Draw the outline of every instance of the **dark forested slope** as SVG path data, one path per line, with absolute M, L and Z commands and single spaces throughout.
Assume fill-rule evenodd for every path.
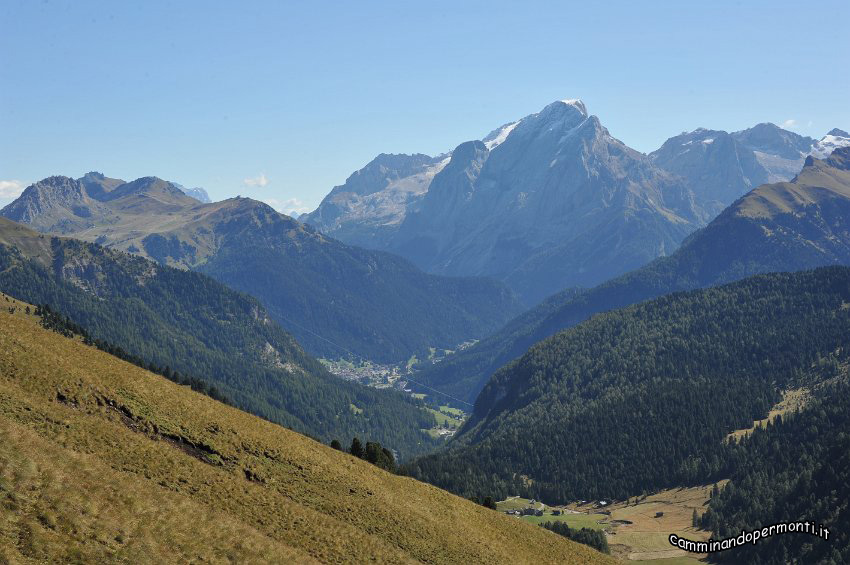
M 267 307 L 272 318 L 291 331 L 308 350 L 322 356 L 340 358 L 352 353 L 379 362 L 405 361 L 412 355 L 426 353 L 429 347 L 452 348 L 465 341 L 487 335 L 520 310 L 514 295 L 500 282 L 484 278 L 450 278 L 423 273 L 406 260 L 392 254 L 349 246 L 324 236 L 307 226 L 280 214 L 264 204 L 245 199 L 226 201 L 226 211 L 208 216 L 203 223 L 211 226 L 218 242 L 216 251 L 194 267 L 226 284 L 255 296 Z M 201 227 L 191 224 L 185 228 L 187 234 L 202 231 Z
M 711 530 L 715 540 L 736 537 L 743 531 L 752 531 L 783 522 L 811 521 L 830 530 L 825 540 L 808 533 L 790 533 L 772 536 L 759 541 L 757 545 L 750 544 L 712 555 L 715 560 L 731 563 L 769 564 L 774 563 L 821 563 L 835 565 L 850 562 L 850 433 L 850 386 L 846 380 L 846 366 L 840 371 L 845 374 L 836 382 L 815 389 L 813 397 L 802 411 L 778 420 L 766 428 L 759 428 L 734 448 L 734 469 L 730 481 L 720 493 L 712 498 L 708 508 L 701 518 L 702 525 Z
M 730 471 L 722 441 L 726 434 L 764 416 L 779 397 L 779 391 L 803 379 L 814 362 L 848 345 L 850 326 L 850 268 L 834 267 L 799 273 L 762 275 L 711 289 L 674 294 L 624 309 L 600 315 L 535 345 L 526 354 L 497 372 L 479 396 L 472 416 L 447 450 L 412 462 L 408 470 L 415 476 L 465 495 L 525 493 L 554 502 L 581 498 L 630 496 L 643 491 L 721 478 Z

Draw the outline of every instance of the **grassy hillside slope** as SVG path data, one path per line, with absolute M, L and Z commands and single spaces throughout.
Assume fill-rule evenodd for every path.
M 610 559 L 582 546 L 408 478 L 396 476 L 295 433 L 205 397 L 76 341 L 45 330 L 17 304 L 0 299 L 0 486 L 0 559 L 15 562 L 76 561 L 176 562 L 180 561 L 241 562 L 389 562 L 471 563 L 540 562 L 608 563 Z

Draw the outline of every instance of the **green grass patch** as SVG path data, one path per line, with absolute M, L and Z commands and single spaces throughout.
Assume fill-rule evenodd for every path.
M 433 414 L 437 422 L 438 426 L 446 427 L 450 428 L 455 427 L 460 427 L 461 422 L 450 416 L 432 408 L 426 408 L 429 412 Z
M 447 414 L 452 415 L 459 417 L 464 417 L 465 413 L 463 410 L 445 405 L 439 407 L 440 411 Z
M 599 524 L 598 521 L 609 517 L 601 514 L 562 514 L 557 516 L 551 515 L 548 511 L 542 516 L 523 516 L 522 519 L 530 523 L 537 524 L 548 522 L 565 522 L 571 528 L 577 529 L 586 528 L 597 530 L 603 530 L 607 524 Z
M 525 498 L 514 497 L 501 501 L 497 502 L 497 510 L 501 512 L 512 510 L 522 509 L 530 506 L 530 500 Z M 534 506 L 539 507 L 540 503 L 536 502 Z

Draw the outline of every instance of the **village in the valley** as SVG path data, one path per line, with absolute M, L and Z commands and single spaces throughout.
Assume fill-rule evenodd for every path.
M 340 378 L 379 389 L 396 389 L 423 401 L 426 410 L 434 414 L 436 426 L 424 431 L 434 438 L 449 439 L 458 431 L 468 416 L 464 410 L 447 404 L 444 398 L 433 398 L 428 394 L 414 390 L 413 374 L 418 365 L 439 363 L 456 351 L 460 351 L 474 345 L 474 340 L 460 345 L 454 350 L 430 348 L 427 358 L 421 360 L 414 356 L 404 363 L 394 364 L 381 364 L 363 360 L 353 361 L 344 359 L 336 360 L 321 360 L 330 373 Z

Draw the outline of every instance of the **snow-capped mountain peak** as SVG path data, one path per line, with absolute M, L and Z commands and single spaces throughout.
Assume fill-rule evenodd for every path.
M 508 123 L 487 135 L 482 141 L 483 141 L 488 150 L 492 150 L 506 140 L 508 136 L 516 127 L 521 121 L 516 121 L 514 122 Z
M 850 146 L 850 135 L 843 131 L 835 128 L 822 138 L 814 143 L 809 154 L 817 158 L 823 159 L 830 156 L 833 151 L 839 148 Z
M 564 99 L 559 101 L 566 105 L 572 106 L 578 109 L 584 116 L 588 115 L 586 107 L 582 100 L 578 99 Z

